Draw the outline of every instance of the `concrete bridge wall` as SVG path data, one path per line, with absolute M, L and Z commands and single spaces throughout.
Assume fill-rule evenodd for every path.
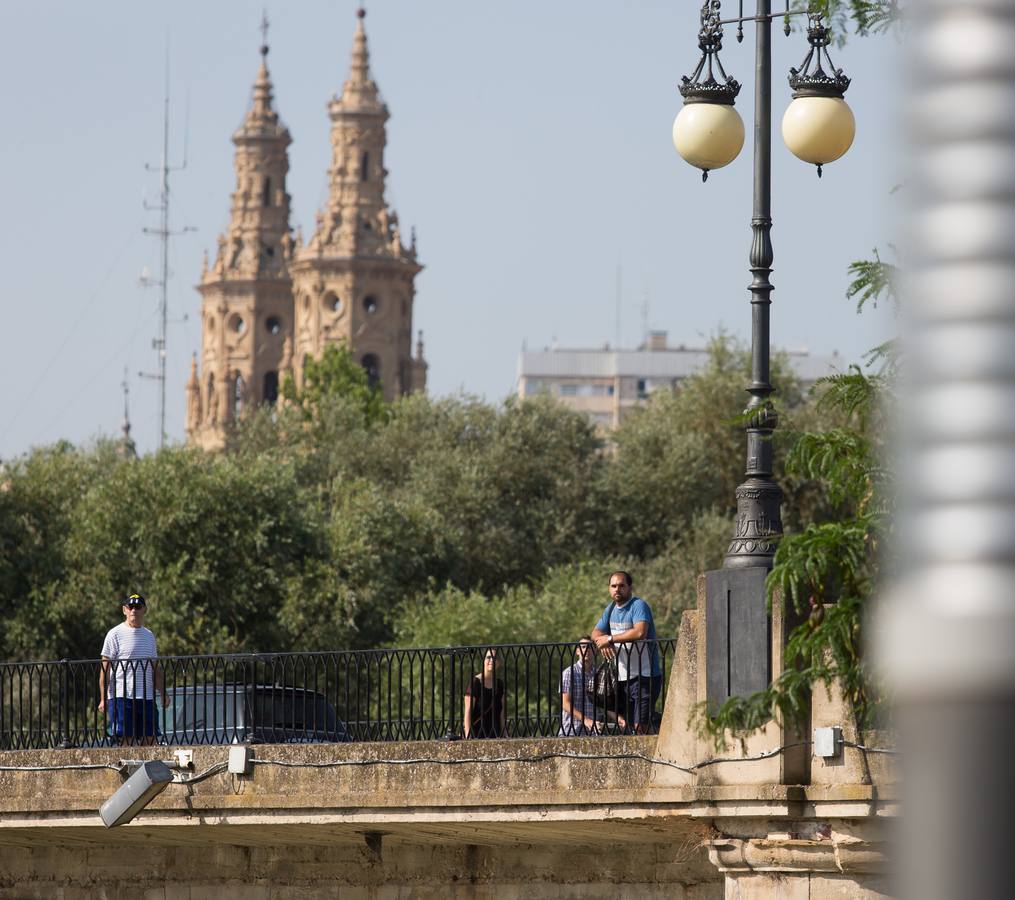
M 258 898 L 528 898 L 668 897 L 672 900 L 759 900 L 770 897 L 806 900 L 886 897 L 886 823 L 894 813 L 893 777 L 885 762 L 848 747 L 837 761 L 814 760 L 795 746 L 792 756 L 779 749 L 800 738 L 774 723 L 747 743 L 746 758 L 685 770 L 715 752 L 687 729 L 687 712 L 702 694 L 699 612 L 686 614 L 660 736 L 381 744 L 257 746 L 250 775 L 213 774 L 198 783 L 170 785 L 133 823 L 107 831 L 96 811 L 123 781 L 112 768 L 65 768 L 117 764 L 121 758 L 164 758 L 167 747 L 0 753 L 0 900 L 95 898 L 159 900 Z M 819 689 L 815 694 L 814 721 L 848 725 L 840 699 Z M 194 747 L 194 768 L 199 773 L 226 759 L 228 747 Z

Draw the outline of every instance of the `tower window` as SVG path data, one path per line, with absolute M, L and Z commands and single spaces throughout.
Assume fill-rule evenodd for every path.
M 262 196 L 262 203 L 265 208 L 271 206 L 271 178 L 266 176 L 263 183 Z
M 272 335 L 277 335 L 281 333 L 282 329 L 282 322 L 277 316 L 271 316 L 266 319 L 265 324 L 267 331 Z
M 364 151 L 361 157 L 360 177 L 361 182 L 367 182 L 369 179 L 369 153 Z
M 239 416 L 243 412 L 246 388 L 245 382 L 242 376 L 237 372 L 234 377 L 233 384 L 233 411 L 235 416 Z
M 330 292 L 325 294 L 322 301 L 325 312 L 337 314 L 342 311 L 342 299 L 335 294 Z
M 215 382 L 214 373 L 209 373 L 207 381 L 207 401 L 206 406 L 207 414 L 207 420 L 213 424 L 217 422 L 218 414 L 218 403 L 215 391 Z
M 377 299 L 373 295 L 369 295 L 363 298 L 363 307 L 365 312 L 369 315 L 373 315 L 378 312 L 379 306 Z
M 377 386 L 380 382 L 380 360 L 375 354 L 369 353 L 363 356 L 361 364 L 367 375 L 368 381 L 371 386 Z
M 245 331 L 246 325 L 244 320 L 240 315 L 236 314 L 230 319 L 229 324 L 230 329 L 237 334 L 241 334 Z
M 265 373 L 263 380 L 263 390 L 262 394 L 264 403 L 270 406 L 274 406 L 278 400 L 279 377 L 277 371 L 269 371 Z

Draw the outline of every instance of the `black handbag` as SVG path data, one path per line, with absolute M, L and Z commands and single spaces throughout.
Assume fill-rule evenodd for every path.
M 605 660 L 596 667 L 594 678 L 595 707 L 604 711 L 615 711 L 617 699 L 617 688 L 618 680 L 616 662 L 615 658 Z

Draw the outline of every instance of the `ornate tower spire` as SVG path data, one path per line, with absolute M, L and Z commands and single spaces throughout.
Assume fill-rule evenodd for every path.
M 116 445 L 117 455 L 124 459 L 133 459 L 137 457 L 136 445 L 131 435 L 131 426 L 129 416 L 129 385 L 127 367 L 124 371 L 124 378 L 121 384 L 124 400 L 124 414 L 121 428 L 122 434 Z
M 292 139 L 273 106 L 273 88 L 267 64 L 268 46 L 265 41 L 260 48 L 261 62 L 253 87 L 252 102 L 239 128 L 234 132 L 236 187 L 232 195 L 230 223 L 220 242 L 215 264 L 205 275 L 204 282 L 265 277 L 286 279 L 291 243 L 289 223 L 290 199 L 284 188 L 288 167 L 287 148 Z M 266 42 L 267 19 L 262 24 Z
M 276 402 L 284 340 L 293 331 L 292 285 L 289 270 L 294 246 L 289 227 L 290 198 L 286 190 L 290 136 L 273 105 L 273 88 L 268 67 L 267 18 L 262 19 L 261 60 L 253 87 L 251 104 L 232 139 L 235 146 L 235 188 L 231 196 L 230 221 L 224 233 L 219 236 L 214 264 L 203 269 L 198 289 L 202 295 L 202 326 L 201 377 L 194 371 L 191 379 L 199 386 L 196 395 L 188 385 L 188 438 L 207 448 L 223 446 L 226 426 L 255 405 Z
M 357 23 L 354 37 L 349 75 L 344 84 L 341 99 L 336 98 L 335 102 L 343 103 L 348 110 L 379 111 L 383 109 L 386 114 L 386 108 L 381 100 L 377 86 L 370 76 L 369 65 L 369 54 L 364 24 L 366 12 L 362 7 L 357 10 Z
M 411 341 L 415 275 L 420 271 L 414 248 L 403 245 L 396 213 L 386 204 L 384 155 L 389 111 L 371 74 L 363 8 L 357 12 L 349 72 L 340 94 L 330 100 L 332 159 L 328 170 L 329 196 L 326 207 L 318 213 L 315 230 L 292 264 L 296 322 L 294 355 L 297 360 L 319 355 L 329 342 L 343 341 L 372 376 L 379 378 L 387 400 L 417 389 L 420 380 L 413 370 Z M 302 376 L 301 366 L 296 369 L 297 382 Z

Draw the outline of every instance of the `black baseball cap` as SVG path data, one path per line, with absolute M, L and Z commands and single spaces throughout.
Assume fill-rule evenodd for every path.
M 146 607 L 146 601 L 144 597 L 139 594 L 134 593 L 123 601 L 123 605 L 129 608 Z

